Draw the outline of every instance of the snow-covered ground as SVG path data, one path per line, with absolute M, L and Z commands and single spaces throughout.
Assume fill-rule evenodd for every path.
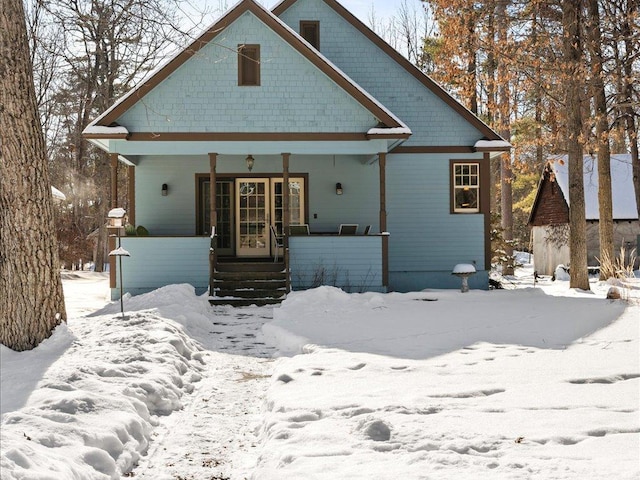
M 17 353 L 0 346 L 1 399 L 0 466 L 2 479 L 115 479 L 126 477 L 158 480 L 289 479 L 638 479 L 640 475 L 640 283 L 632 282 L 622 292 L 627 301 L 604 299 L 608 285 L 593 281 L 591 293 L 570 290 L 567 282 L 541 279 L 534 285 L 529 264 L 505 281 L 506 290 L 461 292 L 441 290 L 399 294 L 347 294 L 330 286 L 292 294 L 280 307 L 213 308 L 188 285 L 177 285 L 125 300 L 126 318 L 119 315 L 119 305 L 106 302 L 107 277 L 89 273 L 64 274 L 69 321 L 34 351 Z

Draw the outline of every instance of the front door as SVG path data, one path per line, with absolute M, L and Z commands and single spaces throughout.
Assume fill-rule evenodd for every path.
M 236 213 L 236 222 L 237 256 L 265 257 L 270 255 L 270 220 L 269 216 L 270 210 L 270 183 L 268 178 L 236 178 L 235 185 L 237 194 Z

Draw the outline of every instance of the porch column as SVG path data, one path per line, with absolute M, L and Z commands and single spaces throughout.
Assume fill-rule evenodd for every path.
M 289 232 L 290 214 L 289 177 L 289 165 L 290 153 L 282 153 L 283 169 L 283 244 L 285 249 L 288 249 L 289 245 Z
M 379 160 L 380 190 L 380 217 L 379 221 L 380 225 L 380 233 L 387 232 L 386 194 L 386 152 L 381 152 L 378 154 Z M 389 283 L 389 272 L 388 249 L 388 235 L 382 235 L 382 283 L 384 287 L 388 287 Z
M 216 194 L 216 179 L 217 157 L 217 153 L 209 153 L 210 169 L 210 197 L 209 201 L 210 205 L 210 225 L 211 229 L 208 234 L 212 234 L 213 228 L 217 226 Z
M 134 226 L 136 225 L 135 220 L 135 166 L 128 166 L 127 171 L 128 186 L 127 190 L 128 196 L 128 201 L 127 212 L 129 224 Z
M 485 231 L 484 240 L 485 244 L 484 253 L 484 270 L 490 271 L 492 253 L 491 255 L 491 214 L 490 205 L 492 197 L 490 193 L 491 189 L 491 173 L 490 168 L 491 160 L 489 152 L 485 152 L 483 156 L 483 160 L 480 164 L 480 211 L 484 216 L 484 227 Z
M 217 153 L 209 153 L 210 167 L 210 196 L 209 200 L 210 206 L 210 230 L 209 234 L 211 235 L 210 242 L 209 261 L 210 259 L 209 280 L 209 296 L 215 296 L 214 281 L 214 277 L 217 260 L 217 254 L 216 250 L 217 246 L 217 238 L 212 235 L 217 224 L 216 197 L 216 177 Z
M 118 153 L 110 153 L 110 162 L 111 184 L 111 204 L 110 209 L 117 208 L 118 200 L 118 174 L 117 170 L 118 162 Z

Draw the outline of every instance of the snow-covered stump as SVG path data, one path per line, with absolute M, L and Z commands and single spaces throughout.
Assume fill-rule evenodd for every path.
M 468 281 L 468 277 L 475 274 L 476 272 L 475 266 L 471 264 L 456 264 L 451 274 L 462 279 L 461 292 L 465 293 L 469 291 Z

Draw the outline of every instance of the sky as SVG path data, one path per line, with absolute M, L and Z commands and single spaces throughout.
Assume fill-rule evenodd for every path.
M 207 296 L 196 296 L 192 285 L 171 285 L 143 295 L 125 298 L 123 319 L 118 302 L 107 303 L 108 273 L 62 272 L 69 320 L 35 350 L 16 353 L 0 345 L 0 475 L 3 480 L 137 479 L 142 480 L 207 479 L 245 480 L 397 480 L 481 478 L 495 480 L 640 479 L 640 302 L 640 279 L 628 279 L 621 290 L 628 301 L 604 299 L 611 284 L 592 279 L 590 293 L 570 288 L 567 279 L 534 278 L 530 255 L 518 255 L 524 266 L 505 281 L 505 290 L 431 290 L 418 292 L 349 294 L 330 286 L 291 293 L 279 307 L 210 307 Z
M 366 24 L 369 24 L 368 19 L 373 8 L 377 18 L 388 18 L 396 14 L 403 2 L 406 2 L 409 7 L 422 4 L 420 0 L 338 0 L 340 3 Z M 225 4 L 225 0 L 200 0 L 201 4 L 214 8 Z M 279 3 L 281 0 L 258 0 L 265 6 L 270 9 Z M 236 3 L 235 0 L 226 0 L 226 5 L 230 7 Z

